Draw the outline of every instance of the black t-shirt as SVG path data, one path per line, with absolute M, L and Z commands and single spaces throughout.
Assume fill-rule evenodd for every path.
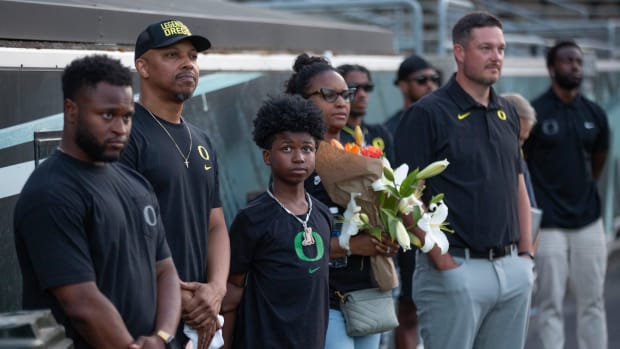
M 379 124 L 373 125 L 362 122 L 361 128 L 364 135 L 365 142 L 367 145 L 371 145 L 383 150 L 385 156 L 390 162 L 394 161 L 394 153 L 392 136 L 384 126 Z M 353 129 L 347 125 L 341 131 L 339 137 L 342 144 L 349 142 L 355 142 Z
M 310 246 L 302 246 L 303 228 L 301 223 L 282 209 L 274 199 L 263 193 L 237 214 L 230 228 L 231 252 L 231 273 L 246 273 L 246 284 L 235 325 L 233 348 L 305 348 L 312 349 L 324 347 L 328 318 L 328 268 L 332 219 L 327 207 L 315 199 L 312 199 L 313 208 L 307 225 L 312 228 L 315 244 Z M 298 217 L 304 221 L 306 214 Z
M 159 214 L 158 203 L 149 183 L 138 173 L 118 163 L 110 163 L 98 166 L 83 162 L 57 151 L 39 166 L 29 178 L 16 205 L 14 217 L 15 242 L 23 278 L 23 309 L 38 309 L 50 307 L 58 322 L 65 326 L 67 336 L 73 339 L 76 348 L 89 348 L 66 317 L 56 299 L 48 290 L 61 286 L 86 282 L 95 282 L 98 288 L 117 309 L 132 336 L 151 335 L 154 331 L 157 306 L 156 262 L 170 256 Z
M 541 225 L 547 227 L 579 228 L 592 222 L 601 216 L 601 205 L 596 183 L 592 174 L 592 156 L 598 153 L 606 153 L 609 147 L 609 128 L 606 113 L 595 103 L 580 95 L 569 104 L 563 103 L 551 89 L 531 102 L 537 113 L 538 122 L 524 145 L 524 150 L 534 187 L 537 202 L 544 212 Z
M 403 110 L 399 110 L 393 114 L 388 120 L 387 119 L 383 125 L 391 134 L 393 138 L 394 137 L 404 113 L 404 111 Z
M 186 281 L 206 282 L 209 216 L 211 209 L 221 207 L 218 179 L 218 169 L 215 153 L 207 136 L 203 131 L 184 121 L 180 124 L 172 124 L 162 119 L 158 119 L 178 145 L 185 157 L 190 149 L 190 140 L 186 126 L 191 130 L 192 144 L 188 169 L 172 140 L 144 107 L 137 103 L 136 107 L 130 141 L 122 155 L 121 161 L 139 172 L 149 180 L 157 194 L 172 256 L 181 280 Z
M 501 247 L 519 240 L 518 212 L 517 208 L 518 176 L 521 171 L 519 141 L 519 120 L 514 107 L 491 90 L 490 101 L 488 107 L 479 104 L 463 90 L 453 77 L 449 83 L 415 103 L 408 109 L 399 126 L 395 138 L 397 163 L 407 163 L 411 169 L 424 167 L 434 161 L 446 159 L 451 163 L 444 172 L 427 180 L 424 195 L 425 202 L 438 193 L 444 193 L 449 212 L 448 221 L 455 234 L 446 234 L 451 246 L 471 248 L 479 252 L 494 247 Z
M 339 310 L 340 299 L 336 294 L 337 291 L 344 293 L 356 290 L 371 288 L 376 286 L 372 278 L 370 264 L 370 257 L 366 256 L 353 255 L 346 257 L 346 266 L 338 267 L 331 267 L 329 271 L 330 308 Z M 329 197 L 324 187 L 321 182 L 320 176 L 315 172 L 305 180 L 305 188 L 315 198 L 329 207 L 331 213 L 336 217 L 343 214 L 344 209 L 333 202 Z M 340 232 L 339 228 L 340 224 L 335 224 L 335 228 L 332 232 L 332 237 L 339 236 Z

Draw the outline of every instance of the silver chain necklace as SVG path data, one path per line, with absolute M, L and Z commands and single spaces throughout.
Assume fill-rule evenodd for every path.
M 187 156 L 184 155 L 179 146 L 167 129 L 150 110 L 143 106 L 144 108 L 164 131 L 168 136 L 171 141 L 172 141 L 181 157 L 184 161 L 186 168 L 190 167 L 189 166 L 189 159 L 192 149 L 192 137 L 190 129 L 184 121 L 181 115 L 181 121 L 184 125 L 189 135 L 189 142 L 190 140 L 189 150 Z
M 292 216 L 301 223 L 304 228 L 302 246 L 310 246 L 315 244 L 315 240 L 312 234 L 312 228 L 307 226 L 312 210 L 312 201 L 308 193 L 306 191 L 306 197 L 308 204 L 308 211 L 306 215 L 305 220 L 300 219 L 298 216 L 293 213 L 282 204 L 268 188 L 266 193 L 277 202 L 282 208 L 286 212 Z

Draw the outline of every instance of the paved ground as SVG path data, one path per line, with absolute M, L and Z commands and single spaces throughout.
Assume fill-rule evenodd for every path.
M 620 252 L 620 242 L 617 242 L 611 246 L 608 262 L 605 290 L 607 317 L 608 336 L 609 342 L 608 349 L 620 348 Z M 576 338 L 576 322 L 575 318 L 576 310 L 574 300 L 569 294 L 565 302 L 565 349 L 589 349 L 587 348 L 578 348 Z M 526 349 L 541 349 L 534 345 L 530 339 L 526 345 Z

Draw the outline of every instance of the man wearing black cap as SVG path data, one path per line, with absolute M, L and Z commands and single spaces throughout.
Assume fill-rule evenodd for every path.
M 135 50 L 135 66 L 140 78 L 140 100 L 135 105 L 134 125 L 129 143 L 121 160 L 144 175 L 153 185 L 160 203 L 168 243 L 181 280 L 182 294 L 182 318 L 184 323 L 209 337 L 218 326 L 217 317 L 226 288 L 230 256 L 229 241 L 219 194 L 217 161 L 210 141 L 204 131 L 188 123 L 182 116 L 183 102 L 191 97 L 198 84 L 199 70 L 197 63 L 198 53 L 208 49 L 211 45 L 207 38 L 192 34 L 185 24 L 176 20 L 165 20 L 148 26 L 137 38 Z M 182 324 L 177 331 L 181 343 L 186 342 Z
M 404 114 L 408 107 L 421 98 L 437 89 L 440 81 L 437 71 L 425 60 L 414 54 L 405 59 L 400 65 L 394 83 L 401 90 L 403 98 L 403 107 L 387 120 L 384 125 L 393 137 Z M 415 266 L 415 250 L 404 251 L 399 250 L 397 256 L 400 278 L 400 293 L 398 301 L 398 313 L 399 325 L 395 330 L 395 343 L 397 349 L 416 349 L 418 335 L 417 331 L 418 325 L 415 304 L 412 297 L 412 279 Z
M 405 110 L 412 104 L 421 98 L 430 93 L 438 88 L 440 81 L 440 77 L 436 70 L 426 60 L 414 54 L 405 59 L 400 65 L 397 74 L 394 85 L 398 86 L 402 93 L 403 99 L 403 107 L 387 120 L 384 125 L 391 133 L 394 136 Z

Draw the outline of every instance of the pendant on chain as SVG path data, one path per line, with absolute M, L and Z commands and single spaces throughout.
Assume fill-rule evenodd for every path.
M 304 230 L 303 238 L 302 243 L 303 246 L 311 246 L 315 244 L 315 240 L 312 234 L 312 228 L 310 227 L 305 227 Z

